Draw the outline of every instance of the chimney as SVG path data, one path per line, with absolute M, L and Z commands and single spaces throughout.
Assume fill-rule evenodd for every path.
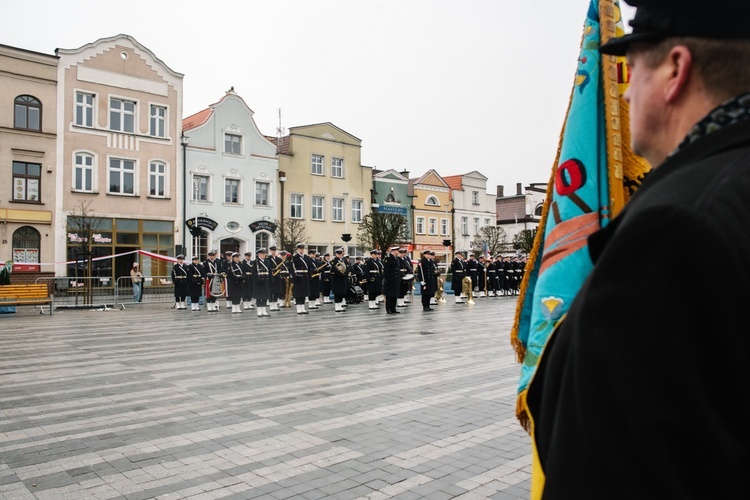
M 504 197 L 504 186 L 502 185 L 497 185 L 496 188 L 496 197 L 500 198 Z
M 517 191 L 516 195 L 522 195 L 522 183 L 517 183 L 516 185 Z
M 404 177 L 408 179 L 409 177 L 409 171 L 407 170 L 403 170 L 401 173 Z

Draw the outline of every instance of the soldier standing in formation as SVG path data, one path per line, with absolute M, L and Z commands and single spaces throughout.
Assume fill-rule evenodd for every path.
M 173 266 L 171 273 L 171 277 L 174 285 L 175 309 L 186 309 L 186 297 L 188 293 L 188 273 L 184 263 L 184 255 L 181 254 L 176 257 L 177 261 Z
M 271 265 L 272 273 L 270 277 L 270 286 L 269 311 L 280 311 L 279 307 L 283 299 L 284 291 L 282 280 L 280 276 L 281 267 L 283 267 L 283 260 L 277 253 L 277 247 L 273 245 L 268 248 L 269 252 L 266 258 Z
M 463 279 L 466 275 L 466 268 L 463 259 L 463 252 L 457 251 L 452 262 L 449 270 L 452 274 L 452 289 L 454 293 L 456 303 L 462 303 L 462 293 Z
M 253 293 L 256 303 L 257 316 L 269 317 L 268 308 L 267 303 L 271 296 L 271 275 L 273 267 L 271 260 L 266 257 L 267 253 L 265 248 L 256 249 L 256 257 L 251 271 L 254 278 Z
M 188 291 L 191 301 L 191 311 L 200 311 L 200 298 L 202 294 L 204 278 L 203 275 L 203 271 L 199 256 L 192 256 L 192 261 L 190 265 L 187 266 L 188 280 Z
M 435 295 L 438 283 L 437 274 L 437 268 L 433 260 L 434 252 L 427 250 L 422 255 L 417 270 L 417 279 L 419 280 L 421 288 L 421 302 L 423 307 L 423 311 L 432 311 L 430 304 L 431 300 Z
M 397 310 L 397 301 L 401 288 L 401 282 L 403 277 L 402 268 L 402 263 L 398 255 L 399 247 L 394 246 L 389 249 L 389 254 L 387 254 L 383 261 L 384 271 L 383 277 L 386 311 L 389 314 L 398 314 L 401 312 Z
M 335 255 L 331 263 L 331 290 L 334 295 L 334 308 L 335 312 L 344 312 L 342 301 L 346 295 L 349 283 L 349 269 L 343 258 L 344 250 L 342 247 L 335 250 Z
M 235 252 L 231 256 L 231 260 L 228 265 L 227 273 L 227 300 L 231 302 L 232 313 L 242 313 L 241 304 L 244 292 L 244 287 L 245 275 L 239 260 L 239 253 Z
M 305 308 L 305 302 L 309 295 L 309 285 L 310 267 L 304 254 L 305 244 L 299 243 L 296 247 L 296 251 L 292 258 L 292 265 L 290 269 L 293 282 L 293 294 L 295 301 L 297 314 L 308 314 Z
M 211 287 L 213 280 L 221 279 L 219 263 L 216 259 L 216 250 L 212 250 L 208 252 L 206 261 L 203 264 L 203 275 L 205 279 L 205 293 L 207 309 L 208 312 L 218 312 L 217 297 L 211 294 Z
M 403 277 L 409 274 L 413 274 L 413 268 L 410 257 L 408 257 L 406 248 L 400 246 L 397 257 L 400 262 L 400 270 Z M 413 279 L 404 280 L 402 279 L 399 292 L 397 299 L 397 307 L 407 307 L 405 300 L 405 298 L 411 289 Z
M 377 260 L 377 250 L 374 249 L 370 251 L 370 257 L 365 262 L 365 273 L 367 281 L 366 288 L 367 286 L 368 306 L 369 309 L 379 309 L 377 302 L 377 298 L 383 293 L 382 286 L 382 275 L 381 268 Z
M 311 269 L 310 278 L 310 290 L 308 298 L 308 309 L 317 309 L 322 305 L 320 301 L 321 286 L 320 273 L 317 268 L 323 263 L 317 257 L 317 251 L 310 249 L 307 255 L 307 262 Z
M 244 257 L 240 264 L 244 276 L 243 289 L 243 309 L 247 310 L 255 307 L 252 303 L 253 297 L 253 286 L 254 282 L 252 272 L 253 263 L 252 258 L 252 252 L 245 252 Z
M 331 284 L 330 278 L 331 276 L 330 253 L 326 252 L 323 256 L 323 262 L 325 265 L 321 270 L 321 294 L 323 299 L 322 304 L 330 304 Z

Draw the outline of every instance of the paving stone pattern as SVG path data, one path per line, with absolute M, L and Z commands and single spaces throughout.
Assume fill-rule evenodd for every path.
M 516 499 L 529 497 L 530 441 L 514 417 L 518 367 L 508 337 L 517 300 L 511 297 L 475 299 L 476 305 L 456 305 L 451 298 L 427 313 L 416 302 L 396 316 L 366 309 L 367 303 L 349 305 L 346 313 L 335 313 L 332 304 L 299 316 L 293 307 L 260 319 L 253 310 L 233 315 L 222 306 L 220 313 L 172 309 L 169 304 L 143 304 L 120 311 L 64 310 L 42 317 L 32 307 L 19 307 L 16 314 L 0 314 L 0 499 L 319 499 Z

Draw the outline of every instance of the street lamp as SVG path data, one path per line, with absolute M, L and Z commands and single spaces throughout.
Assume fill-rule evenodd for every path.
M 180 137 L 180 141 L 182 148 L 183 178 L 183 214 L 182 223 L 183 227 L 181 228 L 182 232 L 182 253 L 186 253 L 186 215 L 187 193 L 187 175 L 186 150 L 190 140 L 186 137 L 183 131 Z
M 282 249 L 286 249 L 285 247 L 284 224 L 284 198 L 285 200 L 284 189 L 285 183 L 287 179 L 284 171 L 279 171 L 280 193 L 280 245 Z

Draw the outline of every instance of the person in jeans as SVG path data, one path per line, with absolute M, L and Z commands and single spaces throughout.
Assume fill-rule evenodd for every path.
M 142 297 L 143 275 L 140 270 L 139 264 L 135 261 L 130 272 L 132 285 L 133 285 L 133 296 L 134 302 L 142 302 Z

